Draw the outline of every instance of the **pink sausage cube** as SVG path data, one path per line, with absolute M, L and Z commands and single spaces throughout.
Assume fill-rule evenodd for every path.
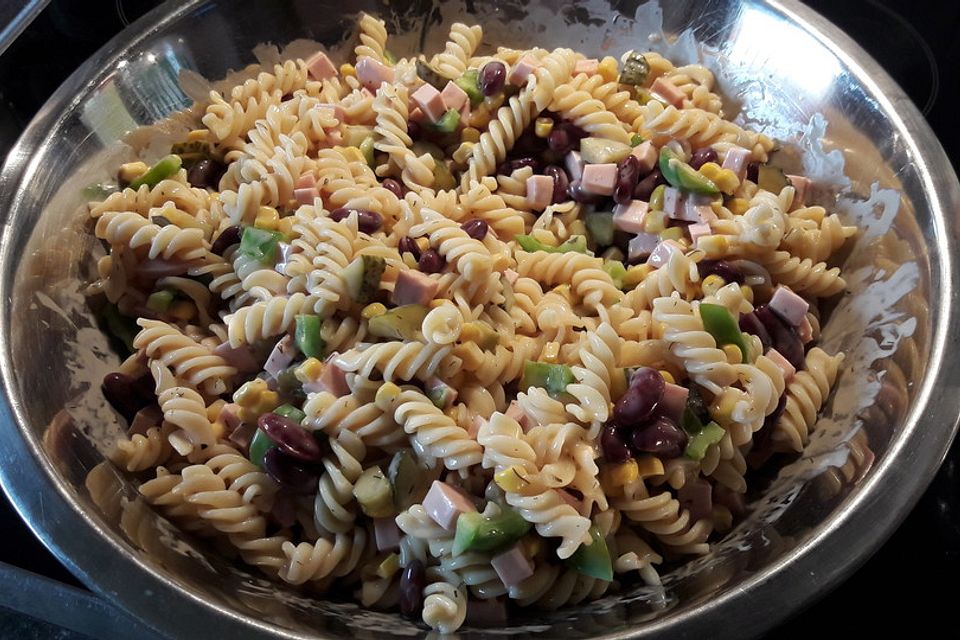
M 525 413 L 522 410 L 516 400 L 512 400 L 504 414 L 506 416 L 516 421 L 521 426 L 525 433 L 529 427 L 529 419 Z
M 518 585 L 526 579 L 533 575 L 534 569 L 533 565 L 529 559 L 525 556 L 518 545 L 514 545 L 511 549 L 495 556 L 490 561 L 491 565 L 497 573 L 504 585 L 509 588 Z
M 675 219 L 680 219 L 685 215 L 686 203 L 683 194 L 677 189 L 673 187 L 665 187 L 663 194 L 663 211 L 669 217 Z
M 298 178 L 294 185 L 295 189 L 304 189 L 315 188 L 317 185 L 316 180 L 316 176 L 312 173 L 305 173 Z
M 542 210 L 549 206 L 553 200 L 554 180 L 553 176 L 535 175 L 528 178 L 526 182 L 526 202 L 529 207 L 536 210 Z
M 583 60 L 578 60 L 575 65 L 574 74 L 579 74 L 584 73 L 592 76 L 598 72 L 599 62 L 597 59 L 585 59 Z
M 233 366 L 241 373 L 252 373 L 260 370 L 260 364 L 246 344 L 235 348 L 230 346 L 229 341 L 219 345 L 213 350 L 214 354 L 221 356 L 229 365 Z
M 477 512 L 473 502 L 466 496 L 455 488 L 438 480 L 435 480 L 423 501 L 422 505 L 428 514 L 439 526 L 452 531 L 460 514 L 464 513 Z
M 309 74 L 316 80 L 325 80 L 337 76 L 338 72 L 336 68 L 325 53 L 319 52 L 308 59 L 306 63 Z
M 678 88 L 670 81 L 661 77 L 656 79 L 651 87 L 651 91 L 663 98 L 670 104 L 677 108 L 681 108 L 686 97 L 683 91 Z
M 687 232 L 689 233 L 693 247 L 696 247 L 698 239 L 701 237 L 712 235 L 712 229 L 708 223 L 695 223 L 687 227 Z
M 469 101 L 467 93 L 452 81 L 448 81 L 441 94 L 444 104 L 446 109 L 460 110 L 463 105 Z
M 665 240 L 658 244 L 647 259 L 647 264 L 659 268 L 666 265 L 673 252 L 683 252 L 683 246 L 674 240 Z
M 327 132 L 327 143 L 332 146 L 337 146 L 342 145 L 343 140 L 343 136 L 340 130 L 335 130 Z
M 326 362 L 317 383 L 326 391 L 337 397 L 343 397 L 350 394 L 351 390 L 346 378 L 346 372 L 336 364 L 331 357 Z
M 514 285 L 519 277 L 519 274 L 514 270 L 510 269 L 506 269 L 503 273 L 503 275 L 507 281 L 510 285 Z
M 318 189 L 314 187 L 310 188 L 294 189 L 294 198 L 299 204 L 308 205 L 313 204 L 314 200 L 320 197 Z
M 813 340 L 813 330 L 808 318 L 805 315 L 801 323 L 797 328 L 799 336 L 804 344 L 808 343 Z
M 768 358 L 782 370 L 785 382 L 790 383 L 796 372 L 795 367 L 781 354 L 775 348 L 770 348 L 765 355 Z
M 793 326 L 798 327 L 803 321 L 809 308 L 808 302 L 788 288 L 781 285 L 776 290 L 769 303 L 770 309 L 776 313 L 784 320 Z
M 460 117 L 460 126 L 462 127 L 466 126 L 471 116 L 472 111 L 470 103 L 468 99 L 459 109 Z
M 424 84 L 413 93 L 411 97 L 425 115 L 434 123 L 445 113 L 446 109 L 442 95 L 436 88 L 429 84 Z
M 806 205 L 807 199 L 812 183 L 811 179 L 804 176 L 792 175 L 787 176 L 795 190 L 795 196 L 791 208 L 793 210 L 800 208 Z
M 268 357 L 263 370 L 275 378 L 288 368 L 299 351 L 292 336 L 286 334 L 282 339 L 278 341 Z
M 392 83 L 395 81 L 395 70 L 367 56 L 363 56 L 358 59 L 356 66 L 356 75 L 362 86 L 369 91 L 374 92 L 385 82 Z
M 744 180 L 746 176 L 748 163 L 750 155 L 750 151 L 741 147 L 731 147 L 727 152 L 722 165 L 722 169 L 728 169 L 734 172 L 738 177 L 740 181 Z
M 639 233 L 629 241 L 628 250 L 628 259 L 632 262 L 647 258 L 653 252 L 660 242 L 659 235 L 647 233 Z
M 650 173 L 656 165 L 658 160 L 658 152 L 655 146 L 651 142 L 647 141 L 635 147 L 631 153 L 634 156 L 640 161 L 640 174 Z
M 399 306 L 409 304 L 427 305 L 435 296 L 439 287 L 439 282 L 419 271 L 411 270 L 406 270 L 399 273 L 392 296 L 393 303 Z
M 617 176 L 617 165 L 612 163 L 605 163 L 603 164 L 588 164 L 584 166 L 581 181 L 581 187 L 585 192 L 603 196 L 608 196 L 612 195 L 615 187 Z
M 520 86 L 524 84 L 529 76 L 541 65 L 538 61 L 528 56 L 524 56 L 512 68 L 508 76 L 508 82 L 516 86 Z
M 626 232 L 638 234 L 644 231 L 645 218 L 649 210 L 649 203 L 639 200 L 632 200 L 628 205 L 617 205 L 614 209 L 613 223 L 615 228 Z
M 399 549 L 401 534 L 400 530 L 395 521 L 392 517 L 385 518 L 374 518 L 374 530 L 376 543 L 378 551 L 387 551 Z
M 679 424 L 689 395 L 689 389 L 672 383 L 666 383 L 664 389 L 658 408 L 658 412 Z
M 570 151 L 565 157 L 565 166 L 570 178 L 571 182 L 581 180 L 584 167 L 584 162 L 579 151 Z

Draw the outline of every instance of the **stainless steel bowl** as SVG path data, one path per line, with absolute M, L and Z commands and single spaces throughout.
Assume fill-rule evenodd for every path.
M 848 353 L 837 392 L 804 455 L 772 478 L 745 521 L 710 553 L 667 576 L 662 589 L 645 588 L 550 614 L 536 613 L 512 621 L 495 635 L 623 638 L 681 633 L 686 637 L 744 637 L 762 631 L 829 590 L 867 558 L 900 522 L 931 479 L 952 438 L 960 404 L 960 360 L 947 358 L 946 348 L 960 333 L 956 311 L 959 186 L 940 146 L 913 105 L 880 67 L 838 30 L 797 2 L 679 1 L 664 3 L 661 26 L 656 6 L 594 0 L 562 8 L 547 2 L 382 3 L 285 2 L 193 0 L 164 6 L 135 23 L 81 67 L 47 103 L 10 154 L 0 182 L 0 210 L 4 215 L 0 317 L 4 393 L 0 471 L 4 488 L 37 536 L 87 584 L 158 629 L 176 637 L 391 637 L 418 634 L 414 626 L 394 615 L 366 612 L 351 604 L 327 602 L 267 581 L 177 531 L 142 505 L 132 485 L 103 463 L 102 453 L 122 429 L 99 397 L 98 380 L 116 362 L 85 307 L 82 292 L 94 246 L 84 228 L 82 187 L 107 176 L 122 158 L 163 153 L 162 141 L 144 150 L 145 136 L 124 134 L 190 104 L 176 80 L 187 69 L 212 79 L 252 62 L 256 44 L 309 38 L 331 46 L 352 35 L 354 13 L 362 9 L 388 16 L 391 26 L 408 34 L 391 46 L 400 54 L 437 47 L 454 18 L 485 24 L 488 44 L 570 46 L 592 54 L 650 46 L 688 63 L 698 57 L 713 68 L 743 122 L 764 128 L 785 142 L 778 161 L 818 177 L 822 197 L 861 226 L 862 233 L 844 263 L 852 289 L 838 304 L 822 340 Z M 492 637 L 493 633 L 467 626 L 462 637 Z

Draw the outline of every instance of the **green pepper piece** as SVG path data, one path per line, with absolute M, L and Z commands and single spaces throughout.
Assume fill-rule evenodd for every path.
M 609 275 L 618 289 L 623 289 L 624 279 L 626 275 L 626 269 L 623 264 L 623 263 L 618 260 L 605 260 L 602 267 L 603 271 Z
M 568 252 L 587 253 L 586 237 L 582 236 L 574 236 L 569 240 L 558 246 L 554 247 L 545 244 L 529 235 L 518 235 L 515 238 L 521 248 L 528 252 L 543 251 L 549 253 L 563 253 Z
M 556 396 L 564 392 L 568 384 L 576 382 L 571 368 L 567 365 L 536 362 L 527 360 L 524 365 L 524 369 L 520 384 L 520 389 L 525 390 L 533 386 L 545 388 L 551 396 Z
M 476 69 L 469 69 L 459 78 L 454 81 L 456 85 L 462 89 L 468 96 L 472 107 L 477 106 L 484 101 L 484 97 L 479 85 L 478 72 Z
M 371 136 L 364 139 L 359 146 L 359 149 L 363 155 L 366 162 L 371 168 L 375 168 L 375 155 L 374 138 Z
M 460 122 L 460 112 L 454 109 L 449 109 L 433 124 L 433 128 L 437 131 L 443 133 L 450 133 L 455 132 Z
M 613 577 L 612 561 L 605 540 L 597 526 L 593 526 L 589 529 L 592 542 L 589 546 L 581 545 L 566 561 L 569 566 L 584 575 L 606 581 L 611 581 Z
M 664 178 L 673 187 L 684 190 L 707 195 L 714 195 L 719 193 L 719 188 L 710 180 L 695 170 L 688 164 L 673 150 L 666 146 L 661 149 L 658 165 Z
M 643 138 L 640 134 L 634 133 L 631 137 L 630 145 L 634 147 L 639 146 L 643 142 Z
M 623 67 L 617 80 L 621 84 L 637 86 L 643 85 L 650 71 L 649 63 L 641 53 L 631 51 L 627 56 L 623 63 Z
M 306 415 L 301 409 L 289 404 L 284 404 L 274 409 L 272 413 L 285 417 L 299 424 L 305 419 Z
M 715 422 L 711 421 L 698 433 L 691 435 L 685 451 L 685 456 L 690 459 L 700 461 L 705 456 L 708 448 L 712 445 L 718 444 L 722 439 L 725 433 L 724 429 Z
M 267 451 L 277 446 L 262 430 L 258 428 L 251 439 L 249 446 L 249 460 L 259 467 L 263 468 L 264 457 Z
M 700 419 L 692 408 L 689 406 L 685 406 L 681 421 L 681 425 L 686 432 L 690 434 L 696 434 L 701 432 L 704 426 Z
M 120 313 L 116 305 L 108 302 L 102 309 L 100 313 L 107 326 L 108 332 L 124 344 L 130 353 L 135 351 L 133 345 L 134 339 L 141 328 L 136 324 L 136 320 Z
M 311 315 L 297 315 L 295 318 L 295 341 L 299 349 L 306 357 L 323 358 L 326 344 L 321 335 L 321 331 L 322 323 L 319 316 Z
M 160 160 L 146 172 L 134 181 L 130 183 L 129 188 L 136 190 L 142 186 L 146 185 L 152 188 L 165 179 L 175 174 L 181 167 L 182 161 L 179 156 L 171 154 L 166 156 Z
M 285 237 L 279 232 L 248 226 L 243 231 L 239 251 L 243 255 L 264 264 L 273 264 L 276 260 L 279 242 Z
M 523 519 L 518 513 L 511 509 L 505 507 L 498 516 L 486 517 L 479 513 L 463 513 L 457 518 L 456 531 L 452 553 L 456 556 L 468 551 L 491 553 L 509 546 L 528 532 L 532 525 Z
M 596 212 L 588 213 L 585 218 L 585 224 L 588 234 L 597 247 L 606 247 L 612 245 L 614 240 L 614 235 L 613 212 L 600 211 Z
M 705 303 L 700 304 L 700 315 L 705 330 L 713 336 L 718 345 L 733 344 L 737 346 L 741 352 L 743 363 L 748 360 L 748 348 L 745 338 L 732 314 L 727 308 L 720 305 Z
M 299 365 L 294 365 L 281 372 L 276 377 L 276 389 L 281 396 L 285 399 L 293 402 L 302 404 L 306 399 L 306 395 L 303 390 L 303 385 L 296 375 L 296 370 Z
M 146 306 L 150 309 L 159 313 L 166 313 L 174 299 L 174 292 L 167 290 L 161 290 L 153 293 L 149 296 L 146 302 Z

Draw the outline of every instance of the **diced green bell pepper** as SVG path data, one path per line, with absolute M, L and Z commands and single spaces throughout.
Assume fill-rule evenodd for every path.
M 566 561 L 569 566 L 583 575 L 610 582 L 613 578 L 612 560 L 604 538 L 601 534 L 598 527 L 593 526 L 589 529 L 592 542 L 589 546 L 581 545 Z
M 527 533 L 532 525 L 512 509 L 504 508 L 498 516 L 488 517 L 476 512 L 463 513 L 457 518 L 456 531 L 452 552 L 454 556 L 469 551 L 491 553 L 507 547 Z
M 423 321 L 429 311 L 427 307 L 417 304 L 410 304 L 390 309 L 382 314 L 373 317 L 368 320 L 368 330 L 372 336 L 396 340 L 416 340 L 422 337 L 420 333 Z
M 173 292 L 168 290 L 155 291 L 147 298 L 146 307 L 158 313 L 166 313 L 173 301 L 175 296 Z
M 640 134 L 634 133 L 631 137 L 630 145 L 634 147 L 638 146 L 643 143 L 643 138 Z
M 285 417 L 299 424 L 305 419 L 306 415 L 301 409 L 289 404 L 284 404 L 274 409 L 272 413 Z
M 618 260 L 605 260 L 602 267 L 604 272 L 606 272 L 612 279 L 616 287 L 622 289 L 624 283 L 624 279 L 626 275 L 626 269 L 623 264 L 623 263 Z
M 479 84 L 478 71 L 474 69 L 469 69 L 459 78 L 454 81 L 456 85 L 460 87 L 468 96 L 472 107 L 476 106 L 483 102 L 484 97 Z
M 134 181 L 130 183 L 129 188 L 136 190 L 145 184 L 151 188 L 155 186 L 165 179 L 173 175 L 181 168 L 182 162 L 181 158 L 176 155 L 172 154 L 166 156 L 160 160 L 146 172 Z
M 262 430 L 258 428 L 251 439 L 249 446 L 249 459 L 260 468 L 263 468 L 264 457 L 267 451 L 277 446 Z
M 364 139 L 359 145 L 359 149 L 363 155 L 365 160 L 369 167 L 375 168 L 375 153 L 374 140 L 373 135 Z
M 299 349 L 306 357 L 323 358 L 326 346 L 321 334 L 322 323 L 319 316 L 311 315 L 297 315 L 295 318 L 295 341 Z
M 676 188 L 696 193 L 708 195 L 714 195 L 719 193 L 719 188 L 710 180 L 695 170 L 670 148 L 665 145 L 661 150 L 659 160 L 659 168 L 665 180 L 672 186 Z
M 707 450 L 711 445 L 718 444 L 722 439 L 725 433 L 724 429 L 715 422 L 711 421 L 706 425 L 697 433 L 690 436 L 685 452 L 685 456 L 690 459 L 698 461 L 703 459 L 706 454 Z
M 101 315 L 107 326 L 108 332 L 122 342 L 131 353 L 135 350 L 133 346 L 134 339 L 139 331 L 140 327 L 136 324 L 136 320 L 120 313 L 116 305 L 111 303 L 106 303 L 101 310 Z
M 524 369 L 520 384 L 521 391 L 533 387 L 544 387 L 551 396 L 555 396 L 564 392 L 568 384 L 575 382 L 575 377 L 570 367 L 566 365 L 536 362 L 527 360 L 524 365 Z
M 758 187 L 774 194 L 779 194 L 782 189 L 790 184 L 789 180 L 786 176 L 782 169 L 765 164 L 758 166 Z
M 748 348 L 745 338 L 731 312 L 724 306 L 702 302 L 700 306 L 700 315 L 705 330 L 713 336 L 718 345 L 732 344 L 738 347 L 742 355 L 742 361 L 746 362 L 748 358 Z
M 542 251 L 550 253 L 563 253 L 568 252 L 587 253 L 586 237 L 582 236 L 574 236 L 570 239 L 562 244 L 555 247 L 547 245 L 529 235 L 517 235 L 515 239 L 522 249 L 529 252 Z
M 279 243 L 285 236 L 280 232 L 262 229 L 248 225 L 243 231 L 239 250 L 242 255 L 264 264 L 272 264 L 276 262 Z
M 614 235 L 613 212 L 599 211 L 588 213 L 585 218 L 585 224 L 588 234 L 597 247 L 607 247 L 613 244 L 614 240 Z
M 458 128 L 460 121 L 460 112 L 454 109 L 449 109 L 433 124 L 433 128 L 437 131 L 443 133 L 453 133 Z

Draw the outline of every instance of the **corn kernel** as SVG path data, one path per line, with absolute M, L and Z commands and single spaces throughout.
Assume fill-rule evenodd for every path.
M 383 579 L 388 579 L 397 573 L 400 568 L 400 560 L 398 554 L 394 553 L 391 553 L 379 564 L 376 570 L 376 575 Z
M 391 382 L 385 382 L 377 391 L 375 397 L 375 405 L 382 410 L 387 410 L 392 403 L 399 397 L 401 390 L 397 385 Z
M 132 182 L 141 176 L 149 170 L 149 166 L 142 162 L 138 161 L 137 162 L 125 163 L 121 165 L 118 174 L 119 179 L 126 182 Z
M 212 434 L 215 440 L 219 440 L 220 438 L 224 437 L 225 431 L 225 427 L 223 423 L 217 420 L 213 420 L 215 421 L 211 421 L 212 430 Z
M 666 187 L 661 184 L 656 187 L 651 194 L 649 202 L 649 207 L 651 211 L 655 211 L 662 212 L 664 196 Z
M 520 493 L 531 484 L 527 478 L 525 471 L 522 466 L 514 465 L 495 474 L 494 480 L 497 485 L 506 492 L 511 493 Z
M 281 402 L 280 398 L 277 392 L 269 390 L 261 394 L 257 405 L 254 408 L 258 414 L 268 413 L 280 406 Z
M 217 420 L 221 411 L 223 407 L 226 403 L 223 399 L 219 399 L 209 405 L 206 409 L 207 417 L 209 421 L 213 422 Z
M 295 376 L 300 383 L 305 383 L 317 380 L 321 375 L 323 371 L 324 365 L 319 359 L 312 357 L 305 359 L 294 371 Z
M 342 152 L 345 158 L 350 162 L 359 162 L 367 165 L 367 160 L 359 148 L 351 146 L 349 147 L 344 147 Z
M 742 198 L 733 198 L 727 203 L 727 208 L 735 215 L 743 215 L 749 208 L 749 200 Z
M 415 240 L 415 242 L 421 252 L 427 251 L 430 247 L 430 242 L 428 238 L 424 237 L 420 237 Z
M 671 227 L 665 229 L 659 233 L 661 240 L 674 240 L 679 241 L 684 239 L 684 228 L 680 227 Z
M 607 468 L 612 485 L 620 487 L 639 479 L 639 469 L 635 460 L 631 459 L 624 463 L 611 466 Z
M 742 361 L 742 354 L 740 350 L 736 345 L 731 344 L 723 345 L 722 349 L 727 359 L 728 363 L 733 364 L 740 364 Z
M 541 356 L 541 360 L 555 365 L 558 361 L 560 353 L 560 346 L 558 342 L 549 342 L 544 347 Z
M 676 384 L 675 378 L 669 371 L 665 370 L 660 370 L 659 372 L 663 378 L 666 383 L 672 384 Z
M 705 252 L 707 258 L 715 258 L 725 256 L 729 249 L 729 243 L 726 237 L 719 235 L 711 235 L 698 238 L 697 247 Z
M 261 229 L 276 230 L 278 224 L 280 219 L 278 211 L 275 208 L 267 206 L 260 206 L 256 215 L 254 226 Z
M 362 317 L 369 320 L 374 317 L 382 315 L 386 313 L 387 309 L 384 304 L 376 302 L 367 305 L 362 309 L 361 314 Z
M 188 133 L 186 141 L 189 142 L 205 142 L 208 140 L 209 132 L 207 129 L 194 129 Z
M 640 284 L 650 273 L 652 270 L 652 266 L 645 264 L 631 266 L 627 270 L 624 279 L 624 285 L 628 288 L 633 288 Z
M 268 390 L 267 383 L 263 380 L 258 378 L 245 383 L 234 392 L 233 401 L 240 406 L 244 408 L 249 408 L 255 405 L 259 397 L 264 391 Z
M 466 142 L 470 142 L 475 143 L 479 142 L 480 136 L 480 132 L 478 129 L 471 127 L 465 127 L 461 132 L 461 141 Z
M 716 295 L 717 291 L 724 286 L 726 283 L 724 279 L 718 275 L 714 274 L 710 274 L 703 279 L 701 286 L 704 296 Z
M 732 193 L 739 186 L 740 182 L 736 174 L 731 169 L 724 169 L 719 165 L 713 162 L 708 162 L 701 166 L 699 172 L 705 177 L 710 180 L 724 193 Z
M 619 76 L 619 66 L 617 60 L 610 56 L 605 56 L 600 62 L 598 66 L 598 72 L 604 80 L 606 82 L 612 82 L 617 80 Z
M 542 138 L 547 138 L 550 134 L 553 128 L 554 124 L 553 120 L 551 118 L 543 117 L 538 117 L 535 122 L 534 132 L 537 137 Z
M 339 70 L 341 75 L 345 77 L 349 76 L 356 77 L 356 70 L 353 64 L 345 63 L 340 66 Z
M 180 321 L 188 321 L 192 319 L 196 316 L 197 310 L 195 304 L 191 301 L 183 300 L 179 300 L 172 303 L 168 309 L 168 314 Z
M 659 234 L 667 228 L 668 216 L 662 211 L 659 210 L 655 211 L 649 211 L 644 219 L 644 232 L 651 233 Z
M 292 228 L 295 222 L 294 216 L 287 216 L 279 219 L 276 226 L 276 230 L 288 236 L 288 237 L 292 234 L 293 230 Z
M 726 428 L 732 424 L 732 414 L 738 398 L 732 394 L 721 393 L 714 402 L 710 409 L 711 416 L 717 423 Z
M 645 454 L 636 458 L 639 479 L 643 479 L 664 474 L 664 468 L 662 462 L 656 456 Z
M 752 304 L 754 302 L 754 298 L 753 291 L 751 287 L 747 285 L 741 285 L 741 291 L 744 297 L 744 299 Z

